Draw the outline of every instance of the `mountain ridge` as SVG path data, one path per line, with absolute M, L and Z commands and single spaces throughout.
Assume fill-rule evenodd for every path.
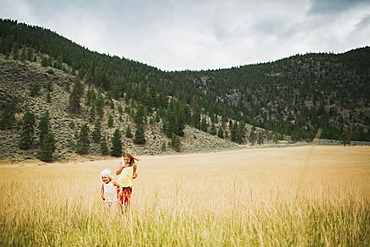
M 199 140 L 198 135 L 206 135 L 199 139 L 213 140 L 206 144 L 214 149 L 235 148 L 235 143 L 259 144 L 283 139 L 311 142 L 319 128 L 323 130 L 322 138 L 339 140 L 344 130 L 348 130 L 355 141 L 370 141 L 369 129 L 370 123 L 370 48 L 366 47 L 354 49 L 340 54 L 328 53 L 315 53 L 299 54 L 272 62 L 238 66 L 224 69 L 193 71 L 188 70 L 167 72 L 139 62 L 90 51 L 59 35 L 43 28 L 35 27 L 9 20 L 0 20 L 0 30 L 2 78 L 0 92 L 1 110 L 4 114 L 5 104 L 15 99 L 19 101 L 18 108 L 23 109 L 16 113 L 16 121 L 20 122 L 26 104 L 38 98 L 45 105 L 48 84 L 55 86 L 61 94 L 58 100 L 64 99 L 64 105 L 57 110 L 63 109 L 64 119 L 80 118 L 89 123 L 89 115 L 94 110 L 87 98 L 90 89 L 105 98 L 105 123 L 111 113 L 116 124 L 122 121 L 121 133 L 128 124 L 135 130 L 135 119 L 141 105 L 145 107 L 145 134 L 148 141 L 157 140 L 143 146 L 131 144 L 130 148 L 136 148 L 144 153 L 143 147 L 150 149 L 152 154 L 158 154 L 164 152 L 160 146 L 167 145 L 166 152 L 173 152 L 168 146 L 172 132 L 181 137 L 184 152 L 192 152 L 191 143 Z M 81 98 L 81 111 L 78 115 L 70 112 L 70 101 L 71 93 L 68 89 L 78 80 L 84 84 L 85 96 Z M 40 96 L 32 97 L 28 96 L 35 81 L 41 84 Z M 12 136 L 18 135 L 11 147 L 16 148 L 15 141 L 19 138 L 20 126 L 13 123 Z M 73 132 L 69 138 L 63 137 L 64 146 L 73 142 Z M 73 152 L 71 148 L 58 157 L 65 158 Z M 215 132 L 217 129 L 227 136 L 219 139 Z M 177 106 L 182 114 L 171 115 Z M 17 75 L 22 75 L 24 84 L 19 84 Z M 118 105 L 126 110 L 119 114 L 117 109 Z M 92 147 L 93 153 L 99 153 L 99 147 Z M 56 91 L 53 91 L 51 101 L 55 100 Z M 109 139 L 113 130 L 105 133 Z M 43 113 L 37 112 L 38 120 Z M 208 143 L 219 143 L 215 147 Z M 10 85 L 14 86 L 10 90 L 6 87 Z M 152 143 L 156 148 L 148 148 Z M 173 124 L 182 127 L 177 129 Z M 190 136 L 192 140 L 185 140 Z M 198 142 L 199 148 L 203 144 Z M 58 153 L 62 152 L 60 147 Z

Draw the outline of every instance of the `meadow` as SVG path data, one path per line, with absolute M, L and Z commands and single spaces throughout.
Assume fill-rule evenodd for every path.
M 0 246 L 370 246 L 370 147 L 314 146 L 300 147 L 250 149 L 202 154 L 192 154 L 169 156 L 142 156 L 138 166 L 138 175 L 133 190 L 131 209 L 128 213 L 120 214 L 114 209 L 108 209 L 100 197 L 101 180 L 100 173 L 104 168 L 116 169 L 119 159 L 81 163 L 30 164 L 22 165 L 0 165 L 0 186 L 1 190 L 0 205 Z

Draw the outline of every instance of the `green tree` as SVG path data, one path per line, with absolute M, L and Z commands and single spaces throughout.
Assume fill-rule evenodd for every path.
M 117 128 L 113 134 L 112 140 L 111 153 L 112 156 L 118 157 L 122 155 L 122 144 L 123 146 L 122 140 L 122 136 L 121 131 Z
M 53 160 L 53 155 L 56 150 L 54 135 L 52 132 L 48 132 L 44 137 L 41 145 L 41 149 L 37 154 L 38 158 L 43 161 L 50 162 Z
M 255 144 L 257 139 L 256 128 L 253 126 L 249 136 L 249 141 L 251 142 L 252 146 Z
M 91 136 L 93 140 L 95 143 L 99 143 L 100 142 L 102 137 L 101 130 L 101 124 L 99 120 L 97 120 L 95 124 L 94 129 L 91 134 Z
M 211 124 L 210 133 L 212 135 L 216 135 L 217 133 L 216 127 L 214 123 Z
M 258 145 L 262 145 L 264 142 L 263 135 L 261 131 L 259 131 L 257 137 L 257 143 Z
M 205 117 L 203 117 L 201 123 L 201 128 L 200 129 L 205 132 L 207 132 L 208 131 L 207 122 Z
M 52 102 L 50 92 L 48 92 L 46 97 L 46 101 L 47 103 L 51 103 Z
M 74 89 L 70 94 L 69 99 L 69 109 L 70 113 L 77 114 L 80 112 L 81 106 L 81 101 L 80 97 L 76 92 Z
M 231 129 L 230 132 L 231 130 L 231 141 L 236 142 L 237 142 L 238 138 L 238 124 L 235 120 L 235 122 L 232 122 L 231 119 L 229 125 Z
M 171 145 L 174 150 L 178 152 L 180 152 L 181 148 L 181 142 L 180 137 L 174 134 L 173 133 L 171 140 Z
M 243 122 L 240 122 L 238 127 L 237 129 L 236 142 L 240 144 L 245 142 L 245 131 L 246 133 L 245 127 L 246 123 L 242 121 Z
M 138 107 L 138 109 L 136 113 L 134 118 L 134 122 L 139 125 L 145 124 L 146 121 L 145 116 L 145 112 L 144 107 L 141 103 Z
M 27 57 L 28 61 L 32 62 L 33 58 L 33 51 L 31 47 L 28 47 L 27 52 Z
M 218 132 L 218 134 L 217 134 L 219 138 L 224 138 L 224 135 L 223 131 L 222 126 L 220 126 Z
M 280 140 L 282 140 L 282 135 L 279 133 L 275 132 L 274 134 L 273 132 L 273 141 L 276 145 L 279 141 Z
M 31 112 L 27 110 L 28 111 L 24 114 L 21 125 L 22 127 L 21 137 L 18 144 L 19 148 L 26 150 L 30 148 L 32 146 L 34 137 L 35 121 L 35 115 Z
M 21 62 L 22 61 L 26 60 L 27 56 L 26 58 L 26 48 L 24 47 L 22 47 L 22 52 L 20 58 Z
M 201 116 L 199 106 L 197 106 L 195 112 L 193 114 L 193 126 L 198 129 L 201 129 Z
M 32 88 L 30 92 L 30 96 L 33 97 L 37 96 L 39 94 L 41 87 L 39 83 L 40 82 L 35 82 L 32 87 Z
M 89 128 L 87 124 L 84 124 L 81 128 L 79 136 L 79 140 L 77 142 L 77 153 L 81 155 L 83 154 L 87 154 L 89 152 L 90 142 L 90 132 Z
M 343 132 L 341 136 L 341 142 L 345 147 L 347 143 L 349 146 L 351 141 L 351 136 L 347 129 L 343 130 Z
M 93 88 L 89 88 L 89 89 L 86 95 L 86 105 L 92 106 L 95 102 L 97 97 L 96 94 L 95 90 Z
M 162 151 L 166 150 L 167 146 L 166 147 L 166 142 L 164 141 L 161 146 Z
M 95 120 L 95 116 L 96 114 L 95 109 L 95 105 L 92 105 L 89 112 L 89 122 L 93 123 Z M 101 118 L 99 118 L 98 120 L 99 122 Z
M 132 138 L 133 136 L 130 125 L 128 125 L 126 129 L 125 136 L 128 138 Z
M 45 136 L 49 133 L 49 123 L 50 117 L 48 109 L 43 116 L 40 119 L 40 120 L 38 128 L 39 130 L 39 139 L 41 146 L 43 145 Z
M 109 153 L 107 144 L 105 136 L 103 136 L 100 146 L 101 151 L 102 155 L 108 155 Z
M 70 128 L 70 129 L 74 129 L 75 128 L 75 124 L 74 121 L 70 121 L 68 125 Z
M 15 99 L 10 102 L 5 103 L 4 109 L 1 116 L 0 123 L 0 128 L 4 130 L 5 129 L 11 129 L 13 125 L 16 121 L 15 118 L 15 114 L 17 110 L 16 104 L 16 100 Z
M 146 142 L 145 135 L 145 131 L 144 126 L 143 124 L 139 124 L 137 127 L 135 134 L 135 137 L 133 141 L 136 144 L 145 144 Z
M 96 112 L 100 119 L 102 119 L 104 115 L 104 99 L 100 94 L 100 97 L 96 100 L 95 104 L 95 108 Z
M 108 127 L 114 127 L 114 121 L 112 115 L 110 114 L 108 118 L 108 122 L 107 125 L 108 123 Z

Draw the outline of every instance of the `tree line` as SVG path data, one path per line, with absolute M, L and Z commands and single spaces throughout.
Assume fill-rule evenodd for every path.
M 224 136 L 225 122 L 232 120 L 241 124 L 248 124 L 284 135 L 291 135 L 294 140 L 312 140 L 319 128 L 325 129 L 322 138 L 339 139 L 344 130 L 348 129 L 354 140 L 370 140 L 369 129 L 370 119 L 362 110 L 369 102 L 369 88 L 366 83 L 369 79 L 369 47 L 338 55 L 328 53 L 299 55 L 268 63 L 242 66 L 226 69 L 199 71 L 180 71 L 166 72 L 135 61 L 90 51 L 50 30 L 9 20 L 0 20 L 0 38 L 3 45 L 0 52 L 7 57 L 11 56 L 15 59 L 35 61 L 37 54 L 43 54 L 41 64 L 46 67 L 52 67 L 75 75 L 79 80 L 106 93 L 106 99 L 98 98 L 94 100 L 93 95 L 88 95 L 91 119 L 95 117 L 95 112 L 99 115 L 103 100 L 123 99 L 139 112 L 136 127 L 139 136 L 146 130 L 140 118 L 142 114 L 146 117 L 154 113 L 163 121 L 163 130 L 167 136 L 172 138 L 172 134 L 181 137 L 181 129 L 176 126 L 189 125 L 219 136 Z M 69 89 L 70 85 L 65 86 L 71 91 L 69 110 L 74 114 L 79 112 L 80 98 L 77 87 Z M 241 139 L 232 135 L 226 136 L 239 143 L 248 140 L 245 136 Z M 218 125 L 214 116 L 221 116 L 223 123 Z M 170 104 L 169 98 L 177 100 L 177 106 Z M 144 138 L 138 138 L 136 143 L 145 143 Z M 347 115 L 343 115 L 349 109 L 353 110 Z M 173 110 L 181 113 L 174 114 Z M 238 130 L 244 130 L 238 126 Z

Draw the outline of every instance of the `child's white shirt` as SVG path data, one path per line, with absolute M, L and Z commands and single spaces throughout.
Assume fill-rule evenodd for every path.
M 104 183 L 104 192 L 105 202 L 116 202 L 117 200 L 117 190 L 116 186 L 114 186 L 112 181 L 108 183 L 109 184 Z

